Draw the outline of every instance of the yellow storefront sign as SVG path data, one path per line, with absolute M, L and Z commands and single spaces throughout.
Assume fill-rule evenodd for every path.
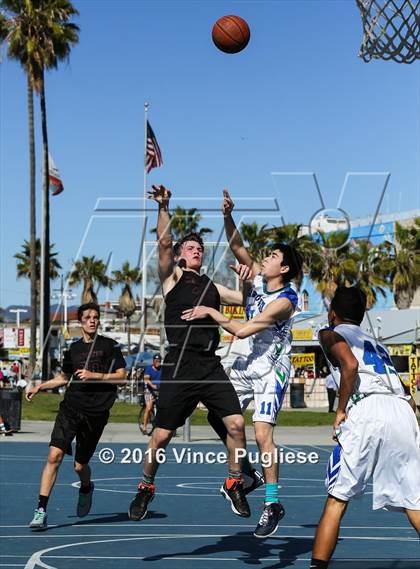
M 312 328 L 293 328 L 292 331 L 293 340 L 298 341 L 312 340 L 313 338 L 313 332 Z
M 291 363 L 296 367 L 308 365 L 314 365 L 315 363 L 315 353 L 303 353 L 301 354 L 292 354 L 291 357 Z
M 411 352 L 411 345 L 395 345 L 393 346 L 387 346 L 388 351 L 391 356 L 410 356 Z
M 416 384 L 417 382 L 417 357 L 414 355 L 409 357 L 409 380 L 410 392 L 413 398 L 415 396 L 417 388 Z
M 229 306 L 223 306 L 223 315 L 230 318 L 244 320 L 246 316 L 245 315 L 245 310 L 243 306 L 231 306 L 227 305 Z

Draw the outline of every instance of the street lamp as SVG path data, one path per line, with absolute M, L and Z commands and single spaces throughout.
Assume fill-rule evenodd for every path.
M 25 309 L 10 309 L 10 313 L 11 312 L 16 314 L 16 324 L 18 329 L 20 326 L 20 314 L 22 313 L 26 313 L 29 311 Z
M 77 297 L 73 294 L 71 289 L 64 289 L 63 281 L 63 277 L 61 277 L 61 285 L 60 289 L 54 289 L 54 293 L 51 297 L 55 299 L 60 299 L 63 305 L 63 320 L 64 328 L 67 329 L 68 317 L 68 300 L 71 300 Z

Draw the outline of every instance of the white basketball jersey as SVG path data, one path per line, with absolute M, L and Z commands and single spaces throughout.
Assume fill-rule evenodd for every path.
M 384 394 L 393 394 L 401 397 L 405 396 L 404 390 L 397 372 L 386 348 L 374 338 L 363 331 L 359 326 L 351 324 L 341 324 L 334 327 L 334 331 L 338 334 L 345 340 L 358 362 L 358 375 L 355 387 L 355 392 L 367 394 L 377 393 Z M 327 359 L 331 373 L 338 387 L 340 384 L 340 370 L 332 365 Z
M 254 280 L 253 286 L 248 295 L 246 303 L 246 315 L 249 320 L 262 313 L 264 309 L 269 303 L 282 298 L 286 298 L 290 300 L 295 308 L 295 312 L 292 317 L 286 320 L 279 320 L 264 330 L 256 334 L 249 337 L 249 343 L 252 354 L 258 358 L 262 357 L 274 364 L 284 356 L 289 354 L 291 350 L 292 335 L 291 331 L 293 318 L 297 312 L 301 311 L 301 300 L 296 288 L 292 283 L 288 283 L 280 289 L 275 291 L 267 291 L 265 282 L 261 274 L 258 274 Z

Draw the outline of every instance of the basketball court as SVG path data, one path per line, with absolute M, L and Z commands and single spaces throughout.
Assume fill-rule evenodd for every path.
M 92 462 L 95 491 L 92 510 L 85 519 L 76 518 L 77 480 L 73 472 L 71 459 L 66 457 L 49 504 L 49 528 L 43 532 L 31 532 L 27 526 L 36 504 L 40 472 L 43 467 L 46 443 L 11 442 L 1 447 L 3 492 L 1 508 L 1 530 L 2 544 L 0 567 L 63 569 L 74 567 L 93 568 L 124 567 L 128 569 L 139 567 L 184 569 L 200 567 L 211 569 L 223 563 L 227 567 L 260 566 L 266 568 L 308 567 L 315 529 L 325 500 L 324 479 L 326 463 L 331 447 L 323 446 L 291 446 L 283 449 L 319 453 L 319 464 L 285 464 L 281 466 L 280 498 L 287 512 L 275 536 L 265 540 L 257 540 L 252 534 L 259 517 L 264 494 L 260 488 L 249 496 L 252 514 L 250 519 L 241 519 L 232 513 L 228 504 L 219 494 L 219 488 L 225 475 L 225 465 L 177 463 L 172 449 L 177 449 L 179 457 L 183 447 L 206 452 L 224 450 L 220 444 L 193 444 L 177 443 L 168 448 L 166 464 L 159 470 L 156 484 L 157 494 L 146 519 L 140 522 L 130 522 L 127 515 L 128 506 L 135 492 L 141 469 L 139 464 L 121 464 L 122 458 L 135 448 L 146 449 L 145 445 L 101 444 Z M 415 532 L 408 523 L 405 515 L 371 510 L 371 496 L 368 489 L 367 496 L 350 504 L 331 567 L 335 569 L 415 569 L 418 563 L 419 545 Z M 109 446 L 115 453 L 115 461 L 108 465 L 101 463 L 97 453 Z

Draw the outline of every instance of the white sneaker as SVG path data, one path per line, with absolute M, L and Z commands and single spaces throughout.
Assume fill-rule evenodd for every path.
M 32 520 L 29 525 L 29 528 L 39 530 L 47 529 L 48 526 L 47 521 L 47 513 L 42 509 L 36 509 Z

